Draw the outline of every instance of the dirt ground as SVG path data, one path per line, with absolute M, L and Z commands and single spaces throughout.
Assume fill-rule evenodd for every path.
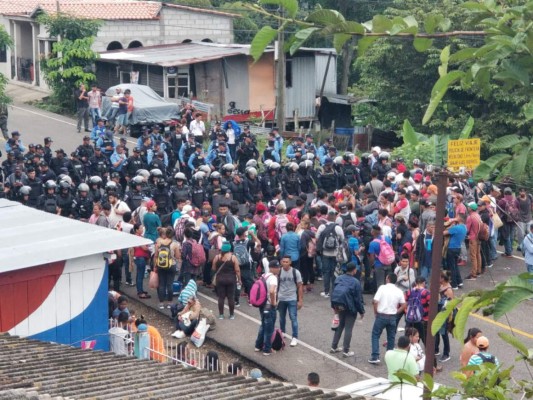
M 208 332 L 204 343 L 199 350 L 190 342 L 188 348 L 194 351 L 198 350 L 199 355 L 195 353 L 196 357 L 202 359 L 205 354 L 210 351 L 214 351 L 218 353 L 221 365 L 226 365 L 235 362 L 240 362 L 244 370 L 249 373 L 252 369 L 257 368 L 261 370 L 263 378 L 278 380 L 282 379 L 262 367 L 239 355 L 230 349 L 219 344 L 210 339 Z M 148 323 L 158 329 L 163 339 L 168 340 L 170 346 L 174 346 L 183 340 L 173 339 L 170 335 L 176 330 L 174 322 L 171 318 L 146 305 L 135 298 L 129 297 L 129 309 L 134 311 L 137 317 L 143 315 Z

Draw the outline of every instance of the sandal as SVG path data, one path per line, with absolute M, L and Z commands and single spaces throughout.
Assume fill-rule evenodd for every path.
M 145 293 L 142 293 L 137 296 L 141 299 L 150 299 L 151 297 L 150 295 Z

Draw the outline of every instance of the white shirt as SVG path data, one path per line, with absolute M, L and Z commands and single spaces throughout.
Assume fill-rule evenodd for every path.
M 119 105 L 118 100 L 122 97 L 122 93 L 118 94 L 116 94 L 112 96 L 111 108 L 119 108 Z
M 122 328 L 118 327 L 113 328 L 109 329 L 110 345 L 110 351 L 118 355 L 129 355 L 128 350 L 128 346 L 131 341 L 131 337 L 130 333 L 126 330 Z
M 382 314 L 392 315 L 397 313 L 398 305 L 405 304 L 405 300 L 403 292 L 397 287 L 391 283 L 387 283 L 379 287 L 374 297 L 374 301 L 378 303 L 377 308 L 377 313 Z
M 113 205 L 111 205 L 111 211 L 109 217 L 108 216 L 110 228 L 115 228 L 118 223 L 123 221 L 123 217 L 122 217 L 124 213 L 131 211 L 126 203 L 120 200 L 119 200 Z
M 228 144 L 235 144 L 235 133 L 233 129 L 232 128 L 228 128 L 226 131 L 226 135 L 228 136 Z
M 203 121 L 192 120 L 190 124 L 190 132 L 195 136 L 203 136 L 203 135 L 205 132 L 205 126 Z
M 275 287 L 276 288 L 278 284 L 278 280 L 276 276 L 273 274 L 269 273 L 265 280 L 266 281 L 267 291 L 267 303 L 268 305 L 271 304 L 271 299 L 270 295 L 271 287 Z

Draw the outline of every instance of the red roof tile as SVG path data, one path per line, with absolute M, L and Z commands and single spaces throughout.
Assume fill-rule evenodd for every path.
M 208 13 L 230 17 L 239 17 L 239 15 L 218 11 L 158 2 L 154 1 L 118 0 L 58 0 L 60 13 L 68 14 L 76 17 L 93 19 L 110 20 L 145 20 L 158 19 L 161 7 L 166 7 L 180 9 L 186 11 Z M 57 5 L 55 0 L 0 0 L 0 15 L 30 15 L 39 8 L 48 13 L 55 13 L 57 9 Z

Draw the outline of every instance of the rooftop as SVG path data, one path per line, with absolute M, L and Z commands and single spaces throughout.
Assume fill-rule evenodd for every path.
M 219 11 L 159 2 L 155 1 L 119 0 L 18 0 L 0 0 L 0 14 L 5 15 L 34 16 L 36 12 L 41 10 L 49 14 L 55 14 L 58 10 L 62 13 L 81 18 L 107 20 L 151 20 L 159 18 L 162 7 L 168 7 L 190 12 L 195 12 L 215 14 L 220 16 L 235 17 L 239 17 L 239 15 Z
M 91 255 L 119 249 L 127 248 L 151 243 L 151 241 L 143 238 L 110 229 L 44 212 L 4 199 L 0 199 L 0 273 L 7 272 L 39 265 Z
M 285 383 L 251 379 L 241 376 L 227 375 L 170 364 L 162 364 L 152 361 L 120 356 L 105 352 L 86 350 L 58 344 L 43 342 L 4 335 L 0 335 L 0 400 L 3 394 L 17 388 L 25 388 L 29 391 L 72 399 L 191 399 L 218 400 L 233 399 L 237 400 L 250 399 L 310 399 L 351 399 L 350 395 L 316 390 Z

